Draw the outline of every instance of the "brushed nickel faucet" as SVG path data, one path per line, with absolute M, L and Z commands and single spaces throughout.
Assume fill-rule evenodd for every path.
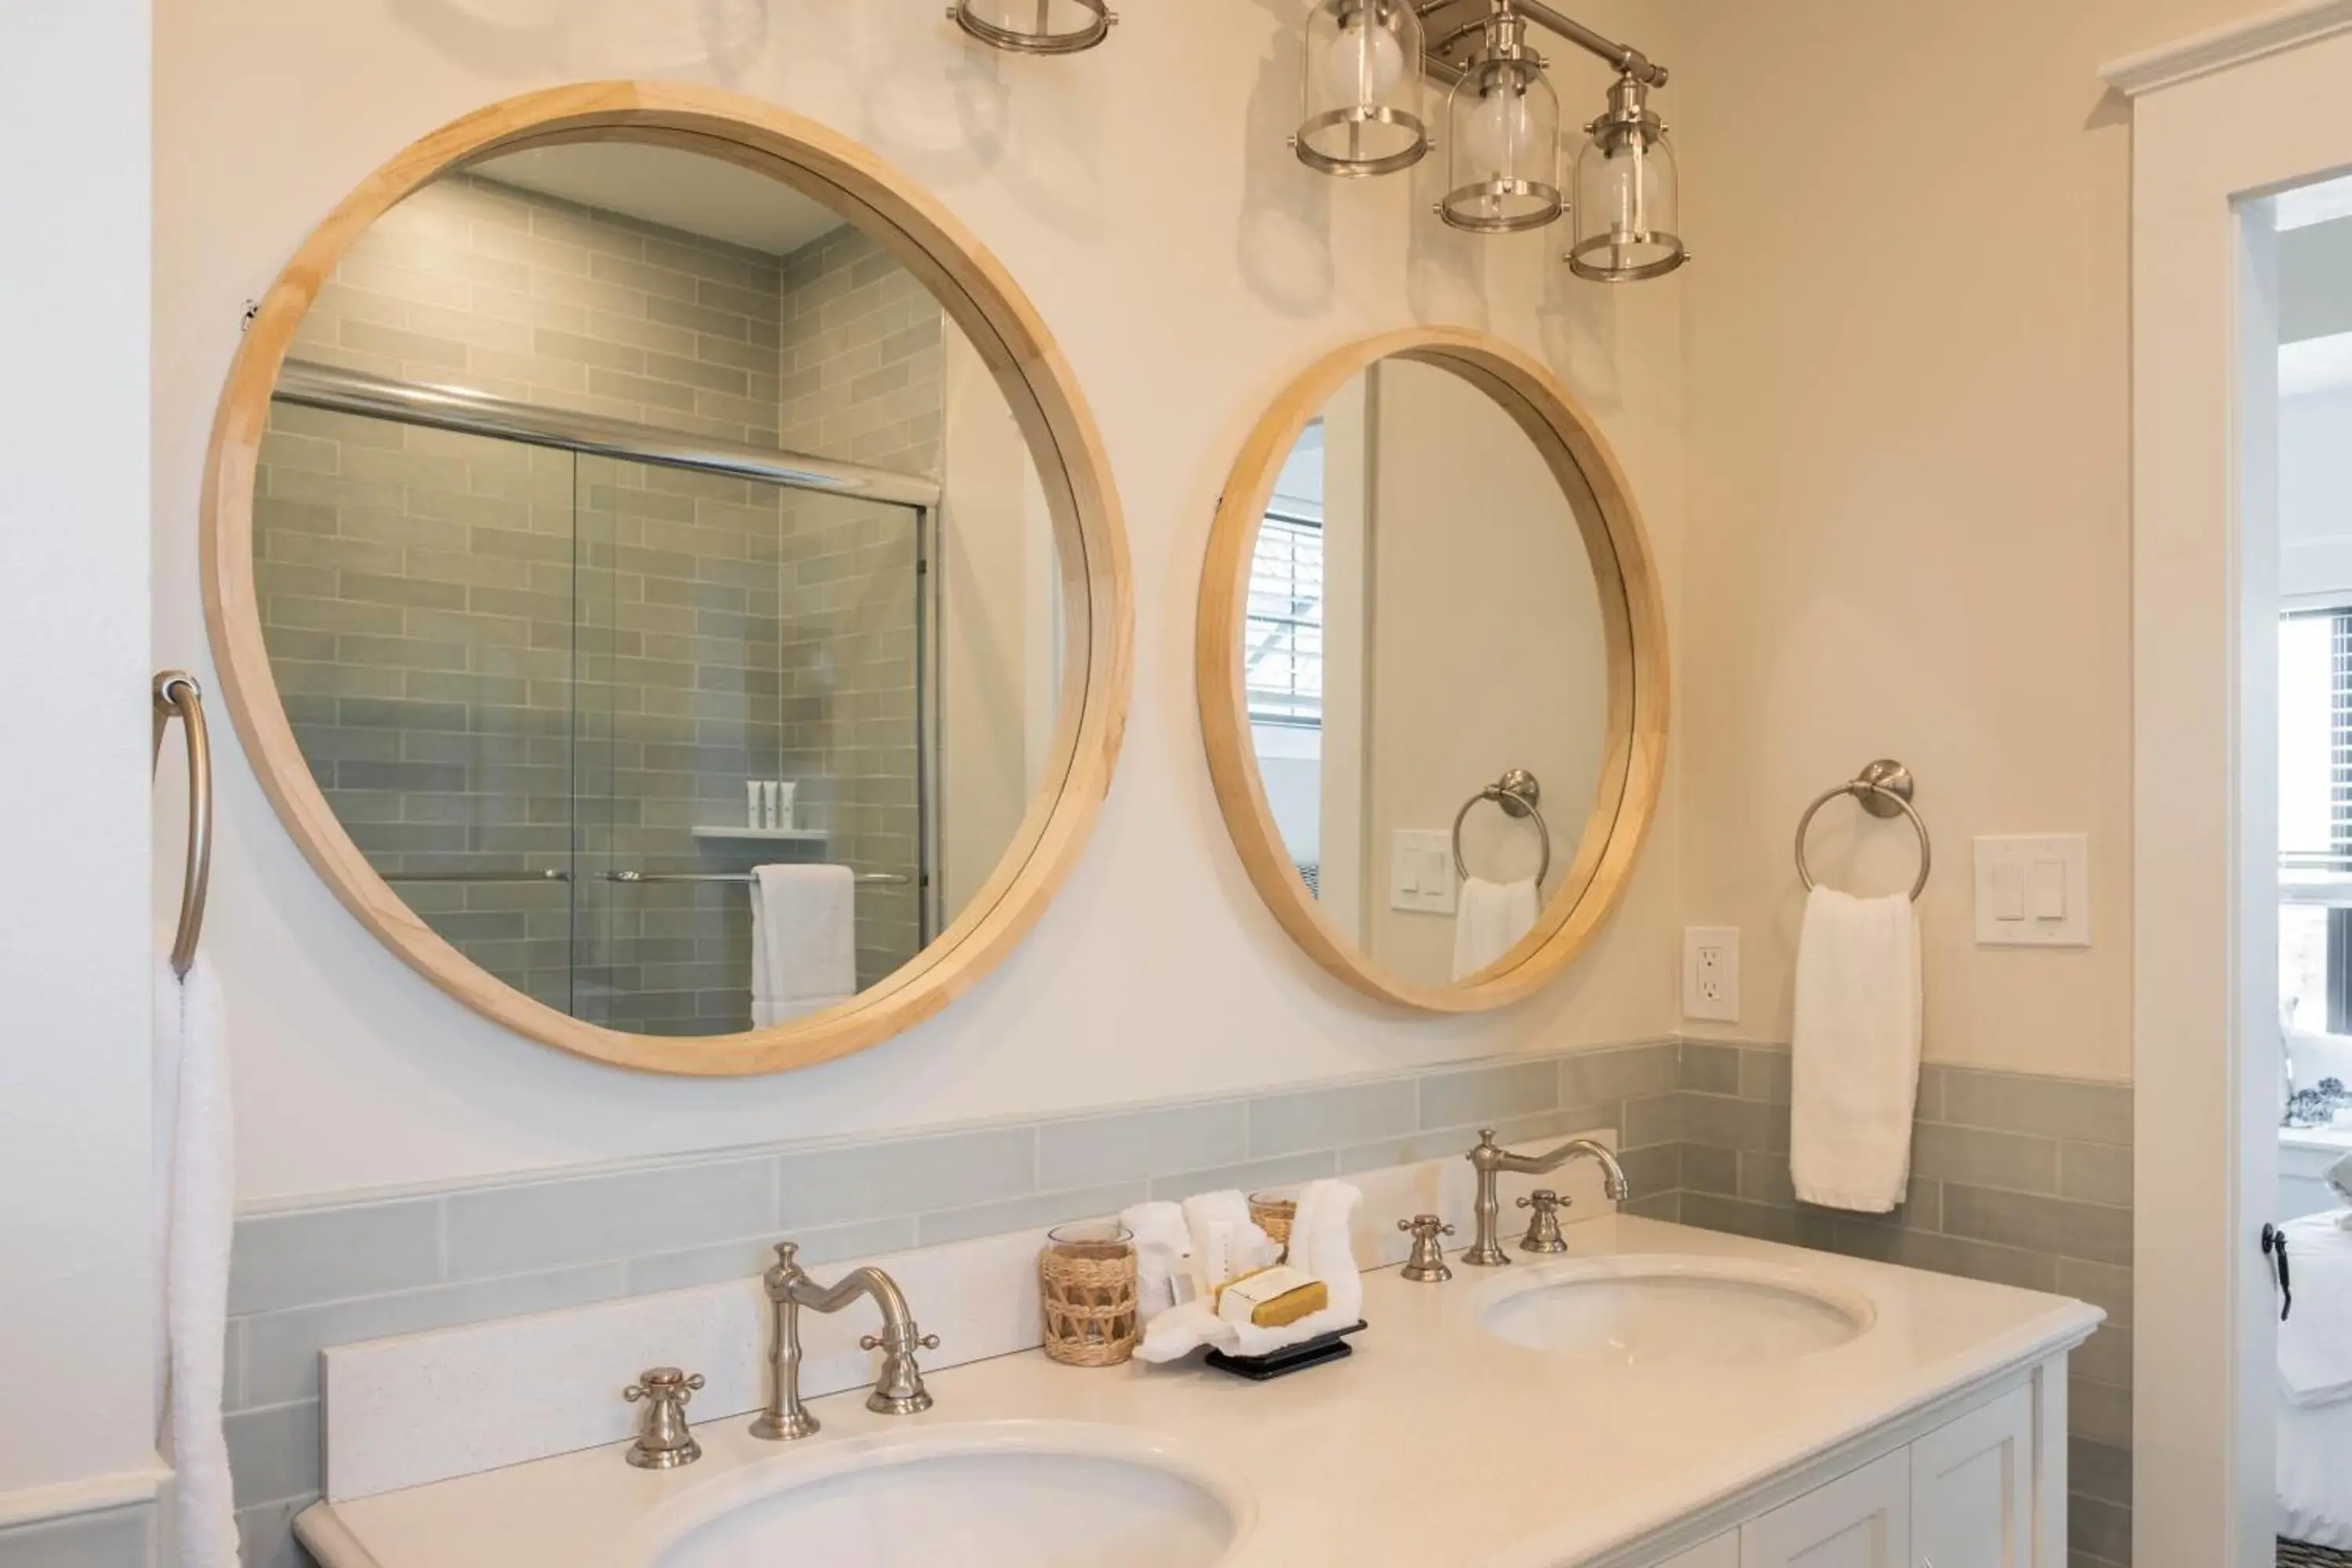
M 924 1386 L 915 1352 L 939 1346 L 938 1337 L 920 1334 L 901 1289 L 887 1273 L 869 1266 L 856 1268 L 832 1287 L 821 1287 L 796 1261 L 797 1243 L 786 1242 L 776 1245 L 777 1263 L 765 1271 L 761 1280 L 772 1307 L 771 1394 L 767 1405 L 750 1429 L 754 1437 L 782 1441 L 809 1436 L 820 1426 L 801 1399 L 798 1379 L 803 1357 L 797 1317 L 803 1307 L 830 1315 L 861 1296 L 871 1297 L 882 1314 L 882 1333 L 863 1337 L 860 1347 L 884 1351 L 881 1372 L 866 1403 L 868 1409 L 881 1414 L 911 1415 L 931 1408 L 933 1401 Z
M 1605 1146 L 1587 1138 L 1571 1139 L 1540 1156 L 1513 1153 L 1496 1143 L 1495 1129 L 1480 1129 L 1480 1141 L 1467 1155 L 1476 1173 L 1475 1226 L 1473 1245 L 1459 1254 L 1460 1261 L 1472 1266 L 1502 1266 L 1513 1261 L 1498 1243 L 1497 1222 L 1500 1207 L 1496 1188 L 1498 1172 L 1544 1175 L 1581 1156 L 1595 1159 L 1603 1166 L 1604 1191 L 1611 1199 L 1622 1202 L 1630 1195 L 1630 1185 L 1616 1158 Z

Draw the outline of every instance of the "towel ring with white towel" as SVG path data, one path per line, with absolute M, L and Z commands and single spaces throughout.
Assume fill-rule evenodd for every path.
M 1541 900 L 1541 888 L 1552 866 L 1552 846 L 1549 829 L 1539 809 L 1540 783 L 1529 770 L 1514 767 L 1471 795 L 1457 811 L 1451 835 L 1453 859 L 1461 884 L 1457 893 L 1454 977 L 1458 983 L 1501 961 L 1536 925 Z M 1502 884 L 1471 877 L 1463 851 L 1463 826 L 1472 809 L 1483 802 L 1496 804 L 1509 819 L 1532 821 L 1539 843 L 1540 859 L 1534 878 Z
M 1882 759 L 1814 800 L 1800 818 L 1795 839 L 1797 869 L 1809 892 L 1800 938 L 1792 1030 L 1791 1179 L 1798 1199 L 1810 1204 L 1864 1213 L 1889 1213 L 1906 1201 L 1921 1050 L 1922 976 L 1915 903 L 1927 886 L 1933 857 L 1927 828 L 1911 803 L 1915 784 L 1906 766 Z M 1874 817 L 1906 816 L 1918 837 L 1921 867 L 1908 894 L 1863 899 L 1818 885 L 1805 861 L 1806 832 L 1822 805 L 1849 795 Z

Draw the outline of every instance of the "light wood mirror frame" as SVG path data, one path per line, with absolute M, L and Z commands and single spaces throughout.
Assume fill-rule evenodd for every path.
M 214 425 L 203 498 L 203 585 L 214 658 L 236 728 L 268 797 L 306 857 L 350 910 L 409 965 L 465 1005 L 530 1038 L 606 1063 L 653 1072 L 708 1076 L 759 1074 L 808 1066 L 871 1047 L 940 1011 L 994 965 L 1032 926 L 1066 876 L 1096 818 L 1113 775 L 1131 678 L 1133 604 L 1127 544 L 1107 456 L 1074 376 L 1038 314 L 1000 264 L 945 207 L 876 155 L 818 124 L 753 99 L 687 84 L 607 80 L 537 91 L 491 104 L 425 136 L 373 173 L 303 243 L 257 308 L 236 359 Z M 989 365 L 1026 440 L 1051 511 L 1065 602 L 1064 692 L 1045 778 L 994 872 L 944 930 L 908 964 L 842 1005 L 778 1027 L 723 1036 L 677 1037 L 627 1034 L 574 1018 L 498 981 L 430 929 L 368 864 L 316 785 L 282 706 L 263 636 L 253 564 L 253 499 L 258 451 L 275 384 L 297 328 L 342 256 L 385 211 L 435 177 L 483 157 L 532 144 L 615 140 L 658 143 L 724 158 L 769 174 L 845 214 L 930 289 Z
M 1492 1009 L 1521 1000 L 1549 982 L 1585 947 L 1622 898 L 1657 808 L 1669 731 L 1669 664 L 1660 584 L 1631 486 L 1592 420 L 1554 374 L 1515 347 L 1486 335 L 1447 328 L 1413 328 L 1350 343 L 1316 364 L 1283 391 L 1246 439 L 1221 498 L 1208 547 L 1197 618 L 1196 678 L 1202 728 L 1216 799 L 1253 885 L 1287 933 L 1324 969 L 1370 996 L 1432 1012 L 1460 1013 Z M 1607 734 L 1594 806 L 1566 874 L 1528 934 L 1490 967 L 1450 985 L 1418 984 L 1381 967 L 1328 921 L 1290 859 L 1269 804 L 1250 734 L 1242 637 L 1255 541 L 1285 460 L 1308 425 L 1349 382 L 1379 361 L 1404 359 L 1439 366 L 1487 392 L 1535 444 L 1566 495 L 1584 539 L 1598 591 L 1608 663 Z

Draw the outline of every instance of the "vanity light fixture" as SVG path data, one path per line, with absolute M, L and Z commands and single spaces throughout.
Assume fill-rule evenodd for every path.
M 1478 233 L 1509 233 L 1544 226 L 1560 217 L 1563 208 L 1559 173 L 1559 103 L 1538 58 L 1526 45 L 1527 20 L 1514 9 L 1514 0 L 1495 0 L 1486 17 L 1457 31 L 1456 39 L 1476 30 L 1477 49 L 1453 88 L 1448 107 L 1448 177 L 1446 193 L 1435 209 L 1449 226 Z
M 1610 89 L 1607 110 L 1587 127 L 1589 138 L 1578 154 L 1575 176 L 1573 240 L 1565 258 L 1577 276 L 1610 283 L 1663 277 L 1689 260 L 1689 253 L 1679 237 L 1677 170 L 1664 126 L 1646 102 L 1653 81 L 1627 68 Z M 1652 67 L 1662 82 L 1664 70 Z
M 1102 43 L 1118 18 L 1108 7 L 1108 0 L 954 0 L 946 16 L 973 37 L 1004 51 L 1038 55 L 1064 55 L 1084 51 Z
M 1320 0 L 1308 15 L 1304 52 L 1303 120 L 1290 143 L 1299 159 L 1314 170 L 1343 177 L 1360 177 L 1401 171 L 1417 163 L 1431 147 L 1427 128 L 1418 113 L 1419 72 L 1423 55 L 1422 20 L 1412 0 Z

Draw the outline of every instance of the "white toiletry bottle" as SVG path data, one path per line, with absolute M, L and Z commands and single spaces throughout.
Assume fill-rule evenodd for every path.
M 779 816 L 779 780 L 761 781 L 762 816 L 762 827 L 773 830 L 781 826 Z
M 775 819 L 772 826 L 782 829 L 790 829 L 795 826 L 796 781 L 780 781 L 773 786 L 777 792 L 777 806 Z
M 746 827 L 751 829 L 759 829 L 765 826 L 763 815 L 763 804 L 761 782 L 757 780 L 746 780 L 747 809 Z

